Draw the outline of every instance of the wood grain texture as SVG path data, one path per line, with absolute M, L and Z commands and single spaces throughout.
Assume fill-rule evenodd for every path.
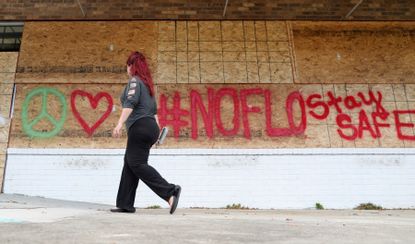
M 17 52 L 0 52 L 0 73 L 14 73 L 16 69 L 16 66 L 19 53 Z
M 359 92 L 381 91 L 383 95 L 382 105 L 388 110 L 415 110 L 415 85 L 413 80 L 415 67 L 414 24 L 410 22 L 346 22 L 295 22 L 258 20 L 254 21 L 184 21 L 56 22 L 27 22 L 16 74 L 17 92 L 10 142 L 10 147 L 53 147 L 118 148 L 124 147 L 126 138 L 114 140 L 109 135 L 119 116 L 119 95 L 127 78 L 125 67 L 125 60 L 131 50 L 140 50 L 147 56 L 156 86 L 159 109 L 161 95 L 166 95 L 168 108 L 173 107 L 173 97 L 176 91 L 180 94 L 182 108 L 190 113 L 190 93 L 193 89 L 201 94 L 203 102 L 207 105 L 209 87 L 217 92 L 224 87 L 236 91 L 239 115 L 239 128 L 234 136 L 226 136 L 220 132 L 215 121 L 213 127 L 213 138 L 207 138 L 200 110 L 197 112 L 199 137 L 192 140 L 191 119 L 189 114 L 182 118 L 189 124 L 179 130 L 176 139 L 171 133 L 164 147 L 239 148 L 353 147 L 415 147 L 415 143 L 398 139 L 394 116 L 390 116 L 384 121 L 392 125 L 382 129 L 382 137 L 373 139 L 366 130 L 362 138 L 350 141 L 340 138 L 336 118 L 338 114 L 332 107 L 326 120 L 319 120 L 310 116 L 310 108 L 306 106 L 307 118 L 307 127 L 304 133 L 299 135 L 274 137 L 267 135 L 264 95 L 252 95 L 247 98 L 247 109 L 258 107 L 260 112 L 248 112 L 247 122 L 250 126 L 251 139 L 246 138 L 242 114 L 241 91 L 254 88 L 272 92 L 272 126 L 284 128 L 288 126 L 286 99 L 291 92 L 299 91 L 305 101 L 310 94 L 319 94 L 325 102 L 329 100 L 327 91 L 344 98 Z M 23 103 L 29 93 L 38 87 L 53 88 L 62 93 L 66 100 L 67 116 L 64 126 L 58 134 L 49 138 L 34 138 L 23 131 L 22 122 Z M 110 94 L 116 106 L 114 111 L 89 137 L 74 115 L 70 102 L 71 92 L 80 89 L 95 95 L 102 91 Z M 1 116 L 8 116 L 16 66 L 4 66 L 17 58 L 17 54 L 4 54 L 0 59 L 0 87 L 4 94 L 0 94 Z M 75 103 L 86 124 L 93 125 L 105 111 L 106 103 L 102 100 L 95 110 L 88 99 L 77 97 Z M 217 112 L 226 130 L 232 129 L 235 104 L 228 94 L 224 96 Z M 39 95 L 34 97 L 27 109 L 29 121 L 33 121 L 41 111 L 43 101 Z M 52 116 L 59 117 L 62 109 L 58 99 L 52 95 L 46 98 L 50 102 L 47 107 Z M 33 128 L 39 131 L 50 131 L 53 127 L 52 123 L 42 120 Z M 402 123 L 415 123 L 415 114 L 408 113 L 400 116 Z M 347 111 L 354 125 L 358 124 L 359 112 Z M 413 128 L 403 126 L 402 131 L 405 135 L 414 136 Z M 293 119 L 298 122 L 301 114 L 296 106 Z M 369 114 L 375 111 L 372 105 L 361 109 Z M 315 112 L 322 113 L 321 106 Z M 0 140 L 6 140 L 3 132 Z M 293 31 L 293 38 L 288 35 Z
M 259 81 L 266 83 L 293 83 L 292 64 L 288 39 L 288 29 L 285 21 L 193 21 L 181 22 L 177 21 L 175 26 L 170 22 L 163 22 L 163 28 L 159 28 L 158 57 L 158 65 L 157 82 L 161 84 L 172 83 L 196 83 L 222 84 L 227 83 L 255 83 Z M 176 32 L 176 42 L 172 41 L 174 36 Z
M 10 138 L 10 147 L 75 147 L 98 148 L 106 148 L 121 147 L 124 140 L 111 138 L 111 133 L 113 128 L 117 123 L 121 108 L 119 98 L 124 86 L 123 84 L 101 84 L 97 85 L 75 84 L 18 84 L 17 87 L 15 107 L 11 133 Z M 75 111 L 71 104 L 71 95 L 76 90 L 81 90 L 90 93 L 93 98 L 100 92 L 108 93 L 111 97 L 114 107 L 111 111 L 108 118 L 101 123 L 90 137 L 75 115 Z M 24 110 L 27 115 L 29 123 L 42 113 L 42 109 L 45 109 L 50 116 L 58 120 L 66 113 L 66 118 L 63 126 L 57 135 L 47 138 L 34 137 L 23 130 L 22 117 Z M 106 112 L 110 104 L 106 98 L 91 100 L 84 96 L 78 95 L 73 98 L 76 111 L 89 127 L 92 127 Z M 54 89 L 60 93 L 66 101 L 65 105 L 61 101 L 58 95 L 48 93 L 46 100 L 42 100 L 43 93 L 36 93 L 29 101 L 29 105 L 24 108 L 24 103 L 30 93 L 39 88 L 43 88 Z M 32 126 L 32 130 L 43 132 L 52 131 L 56 126 L 51 123 L 48 119 L 44 117 L 39 122 Z M 97 103 L 96 108 L 93 108 L 93 100 Z M 46 106 L 43 101 L 47 102 Z
M 282 84 L 161 84 L 157 86 L 158 115 L 170 129 L 168 139 L 162 147 L 171 148 L 191 147 L 214 148 L 287 148 L 330 147 L 414 147 L 415 143 L 398 139 L 393 110 L 415 110 L 415 101 L 407 99 L 403 101 L 401 96 L 390 96 L 389 92 L 395 94 L 404 93 L 405 97 L 413 97 L 413 86 L 408 84 L 382 85 L 363 84 L 331 85 L 320 84 L 304 85 Z M 48 138 L 36 138 L 29 135 L 23 130 L 22 123 L 23 104 L 29 93 L 40 86 L 35 84 L 18 84 L 14 115 L 10 140 L 10 147 L 36 148 L 47 147 L 115 148 L 125 147 L 125 139 L 114 139 L 109 136 L 118 119 L 120 108 L 118 97 L 123 88 L 122 84 L 58 84 L 41 86 L 58 90 L 66 98 L 67 108 L 67 117 L 62 130 L 55 136 Z M 359 91 L 366 95 L 371 91 L 383 93 L 382 105 L 390 114 L 388 118 L 380 121 L 390 124 L 390 127 L 380 127 L 381 137 L 372 139 L 368 130 L 363 130 L 363 137 L 350 141 L 341 138 L 338 131 L 339 127 L 335 117 L 339 114 L 333 106 L 329 106 L 329 115 L 323 120 L 314 118 L 310 112 L 323 113 L 322 107 L 312 108 L 306 103 L 310 95 L 315 94 L 320 95 L 325 102 L 329 102 L 328 91 L 341 97 L 354 96 L 357 100 Z M 99 92 L 107 92 L 113 98 L 115 109 L 90 137 L 74 115 L 74 111 L 70 104 L 71 94 L 74 90 L 83 90 L 94 96 Z M 272 136 L 267 133 L 266 100 L 264 91 L 270 91 L 271 128 L 289 128 L 287 98 L 294 92 L 299 92 L 305 104 L 306 128 L 304 132 L 298 135 L 282 136 Z M 75 102 L 77 110 L 88 125 L 94 124 L 106 110 L 108 104 L 105 99 L 100 100 L 96 109 L 92 108 L 91 102 L 85 97 L 77 96 Z M 203 106 L 209 111 L 209 89 L 212 93 L 212 130 L 212 138 L 208 137 L 201 107 L 191 107 L 191 99 L 195 99 L 195 94 L 199 94 Z M 30 99 L 30 104 L 26 109 L 29 121 L 33 121 L 43 108 L 43 100 L 39 94 Z M 46 109 L 51 116 L 57 118 L 62 114 L 62 106 L 56 96 L 49 94 L 47 98 L 48 103 Z M 340 103 L 339 107 L 350 117 L 354 126 L 359 124 L 359 110 L 347 109 L 345 103 Z M 32 128 L 39 131 L 50 131 L 54 126 L 46 120 L 42 120 Z M 296 125 L 300 123 L 302 114 L 297 100 L 293 105 L 293 119 Z M 374 126 L 370 113 L 377 111 L 374 107 L 365 105 L 360 107 L 369 117 L 369 125 Z M 403 123 L 415 123 L 415 114 L 402 114 L 399 119 Z M 260 94 L 247 95 L 245 104 L 242 93 L 256 88 Z M 415 136 L 411 127 L 401 127 L 402 132 L 406 135 Z M 176 93 L 180 98 L 175 111 L 173 99 Z M 231 130 L 237 128 L 233 135 L 224 135 L 222 130 Z M 174 117 L 179 108 L 186 112 L 182 116 Z M 186 125 L 175 129 L 174 124 L 180 121 Z M 198 136 L 192 138 L 192 131 L 198 131 Z M 243 112 L 250 109 L 258 109 L 257 112 Z M 192 119 L 197 118 L 197 124 L 192 125 Z M 162 96 L 166 101 L 165 105 L 161 100 Z M 349 135 L 351 130 L 343 130 Z M 250 137 L 245 136 L 248 130 Z M 218 126 L 222 122 L 223 129 Z
M 175 83 L 239 83 L 255 83 L 260 78 L 254 76 L 252 80 L 246 78 L 252 77 L 252 70 L 247 68 L 247 62 L 261 62 L 266 66 L 268 71 L 261 71 L 262 80 L 267 82 L 282 83 L 292 83 L 292 73 L 286 22 L 282 21 L 212 21 L 124 21 L 118 22 L 104 21 L 95 22 L 26 22 L 16 77 L 16 83 L 106 83 L 110 84 L 123 82 L 126 70 L 125 65 L 126 58 L 133 49 L 143 52 L 146 56 L 156 84 Z M 242 62 L 236 69 L 235 62 Z
M 9 141 L 10 119 L 10 110 L 12 102 L 13 87 L 15 76 L 17 62 L 19 54 L 16 52 L 0 52 L 0 191 L 2 188 L 6 156 L 7 146 Z
M 143 52 L 147 58 L 151 70 L 156 74 L 157 50 L 157 33 L 158 23 L 162 26 L 164 22 L 145 21 L 137 22 L 132 21 L 112 22 L 108 21 L 102 22 L 26 22 L 20 53 L 16 83 L 116 83 L 123 83 L 126 70 L 126 60 L 131 51 L 137 50 Z
M 293 30 L 297 72 L 298 76 L 295 83 L 414 83 L 415 69 L 415 23 L 411 22 L 354 22 L 350 23 L 340 22 L 294 22 L 292 26 Z

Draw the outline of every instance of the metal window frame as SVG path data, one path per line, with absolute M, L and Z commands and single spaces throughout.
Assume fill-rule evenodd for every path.
M 20 49 L 21 40 L 23 31 L 24 23 L 20 22 L 0 22 L 0 52 L 2 52 L 19 51 Z M 5 40 L 14 40 L 10 42 L 5 44 Z

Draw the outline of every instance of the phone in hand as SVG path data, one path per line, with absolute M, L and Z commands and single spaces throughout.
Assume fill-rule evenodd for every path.
M 159 145 L 163 144 L 164 141 L 168 133 L 168 129 L 167 127 L 163 127 L 161 130 L 157 143 Z

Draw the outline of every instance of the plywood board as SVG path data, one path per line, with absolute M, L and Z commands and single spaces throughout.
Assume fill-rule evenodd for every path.
M 164 84 L 157 87 L 158 114 L 161 125 L 169 127 L 170 131 L 166 142 L 162 147 L 169 148 L 194 147 L 201 148 L 289 148 L 322 147 L 409 147 L 415 146 L 415 134 L 413 128 L 415 121 L 415 103 L 407 100 L 403 101 L 389 94 L 388 89 L 394 89 L 397 93 L 412 89 L 405 84 L 393 87 L 389 85 L 354 84 L 330 86 L 321 84 L 305 85 L 281 84 Z M 121 148 L 125 146 L 125 139 L 113 139 L 110 135 L 120 113 L 119 94 L 123 88 L 121 84 L 88 84 L 54 85 L 18 84 L 17 93 L 9 147 L 37 148 L 46 147 L 107 148 Z M 92 130 L 81 123 L 80 118 L 90 127 L 107 111 L 109 105 L 107 97 L 93 98 L 101 92 L 107 93 L 115 105 L 103 123 Z M 56 134 L 42 138 L 42 134 L 52 132 L 66 109 L 66 115 L 63 125 Z M 89 93 L 91 97 L 79 94 L 72 98 L 73 92 L 79 90 Z M 93 109 L 92 102 L 97 102 L 97 107 Z
M 183 83 L 187 80 L 191 83 L 207 83 L 211 84 L 236 83 L 257 83 L 260 76 L 263 83 L 293 83 L 292 60 L 290 52 L 290 44 L 288 40 L 288 33 L 286 21 L 189 21 L 187 22 L 176 22 L 175 33 L 181 36 L 176 38 L 176 42 L 167 41 L 166 37 L 160 37 L 158 44 L 158 70 L 156 82 L 160 84 L 173 83 Z M 169 24 L 159 35 L 171 36 L 173 32 L 173 25 Z M 258 67 L 255 72 L 252 67 L 251 62 L 256 62 L 254 66 Z
M 166 22 L 142 21 L 115 22 L 107 21 L 99 21 L 95 22 L 25 22 L 25 28 L 22 40 L 16 78 L 16 83 L 31 83 L 35 82 L 50 83 L 122 83 L 125 72 L 126 60 L 131 51 L 137 50 L 143 52 L 147 58 L 151 69 L 156 73 L 158 24 L 162 30 Z
M 219 75 L 212 73 L 212 66 L 219 68 L 224 72 L 225 67 L 233 65 L 225 62 L 245 62 L 239 68 L 246 67 L 241 72 L 245 74 L 249 73 L 246 62 L 260 62 L 269 67 L 271 63 L 284 63 L 283 68 L 278 68 L 278 72 L 287 72 L 281 75 L 274 75 L 275 79 L 282 76 L 282 80 L 271 79 L 270 68 L 265 80 L 280 83 L 292 83 L 292 74 L 286 25 L 284 21 L 271 22 L 259 21 L 252 22 L 246 21 L 125 21 L 118 22 L 104 21 L 95 22 L 26 22 L 16 77 L 16 83 L 87 83 L 110 84 L 123 82 L 126 72 L 125 61 L 131 51 L 138 50 L 145 54 L 150 65 L 150 69 L 156 84 L 174 83 L 183 83 L 184 79 L 190 82 L 222 83 L 255 83 L 258 79 L 248 80 L 241 80 L 241 75 L 228 68 L 232 72 Z M 200 66 L 195 73 L 196 66 Z
M 18 56 L 18 52 L 0 52 L 0 189 L 2 189 L 3 175 L 4 177 L 5 157 L 9 137 L 10 121 L 10 109 L 12 102 L 13 86 Z
M 10 120 L 7 118 L 3 118 L 1 122 L 0 120 L 0 145 L 2 144 L 6 144 L 8 143 L 9 133 Z
M 17 88 L 14 113 L 10 138 L 10 147 L 56 147 L 107 148 L 122 147 L 124 140 L 111 138 L 111 133 L 118 120 L 121 108 L 119 98 L 123 88 L 123 84 L 102 84 L 98 85 L 68 84 L 47 85 L 45 84 L 28 84 L 22 85 L 18 84 Z
M 19 54 L 18 52 L 0 52 L 0 73 L 14 73 L 16 70 L 17 59 Z
M 414 83 L 415 69 L 415 22 L 293 22 L 292 27 L 295 48 L 297 83 Z
M 170 140 L 166 143 L 165 147 L 175 147 L 179 145 L 186 147 L 229 148 L 250 147 L 257 148 L 316 147 L 401 147 L 404 142 L 411 142 L 415 140 L 414 133 L 411 127 L 415 122 L 415 103 L 404 107 L 386 92 L 388 85 L 382 85 L 358 84 L 343 86 L 344 90 L 334 86 L 323 88 L 323 84 L 305 85 L 236 85 L 197 85 L 188 86 L 178 85 L 174 86 L 168 85 L 159 86 L 158 93 L 166 98 L 166 104 L 160 103 L 158 108 L 165 112 L 158 112 L 162 122 L 166 118 L 165 124 L 170 127 Z M 303 132 L 296 134 L 295 130 L 278 130 L 282 128 L 290 128 L 290 116 L 292 116 L 295 125 L 299 126 L 302 118 L 301 102 L 303 104 L 306 127 Z M 290 113 L 289 98 L 295 97 L 296 91 L 302 98 L 296 97 Z M 203 109 L 197 106 L 191 105 L 192 101 L 202 101 Z M 385 113 L 385 118 L 377 118 L 373 120 L 380 112 Z M 211 109 L 213 114 L 209 115 L 209 101 L 215 105 Z M 337 104 L 338 110 L 333 103 L 333 99 L 342 100 Z M 394 107 L 388 106 L 388 101 L 393 100 Z M 367 103 L 371 99 L 370 105 L 361 101 L 362 95 Z M 270 101 L 266 101 L 266 93 L 270 94 Z M 402 90 L 407 90 L 406 85 L 402 85 Z M 209 91 L 214 98 L 209 100 Z M 397 119 L 395 113 L 401 113 Z M 272 117 L 267 119 L 267 114 Z M 238 107 L 235 111 L 235 103 Z M 267 107 L 273 111 L 267 111 Z M 175 98 L 177 103 L 173 104 Z

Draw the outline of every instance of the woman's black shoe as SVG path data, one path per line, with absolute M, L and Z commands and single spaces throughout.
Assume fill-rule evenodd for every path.
M 120 213 L 134 213 L 136 211 L 135 208 L 130 210 L 119 208 L 113 208 L 115 209 L 110 209 L 111 212 Z
M 173 202 L 170 208 L 170 214 L 173 214 L 175 211 L 177 207 L 180 196 L 181 191 L 181 187 L 179 185 L 175 185 L 175 190 L 173 194 Z

